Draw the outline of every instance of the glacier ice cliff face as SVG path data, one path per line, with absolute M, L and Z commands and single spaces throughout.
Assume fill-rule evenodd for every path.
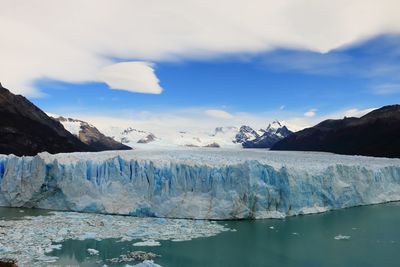
M 258 150 L 179 149 L 152 151 L 146 150 L 59 154 L 53 155 L 42 153 L 34 157 L 0 156 L 0 206 L 25 207 L 144 216 L 179 218 L 214 219 L 253 218 L 280 218 L 293 215 L 312 213 L 341 208 L 400 200 L 400 160 L 306 152 L 285 152 Z

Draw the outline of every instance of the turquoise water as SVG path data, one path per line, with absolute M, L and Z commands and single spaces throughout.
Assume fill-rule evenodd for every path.
M 75 264 L 81 266 L 102 266 L 105 260 L 133 250 L 140 250 L 149 251 L 162 255 L 154 261 L 162 266 L 178 267 L 249 266 L 270 267 L 289 266 L 303 267 L 370 266 L 400 266 L 400 203 L 390 203 L 382 205 L 359 207 L 313 215 L 293 217 L 282 220 L 267 220 L 222 222 L 237 232 L 225 232 L 213 237 L 196 239 L 191 241 L 179 242 L 166 241 L 162 242 L 160 247 L 133 247 L 131 242 L 118 242 L 114 240 L 93 241 L 95 240 L 78 241 L 70 240 L 63 243 L 63 249 L 52 254 L 60 257 L 60 264 Z M 95 257 L 88 257 L 86 248 L 94 248 L 100 251 L 100 255 Z M 334 237 L 340 234 L 350 236 L 350 240 L 335 240 Z M 124 266 L 124 264 L 114 265 L 106 263 L 110 266 Z
M 102 241 L 88 240 L 81 241 L 71 240 L 63 241 L 61 250 L 55 250 L 50 254 L 60 257 L 59 261 L 51 266 L 82 266 L 87 267 L 108 265 L 109 266 L 125 266 L 125 264 L 110 264 L 106 260 L 134 250 L 150 251 L 162 256 L 154 261 L 164 267 L 188 267 L 241 266 L 278 267 L 282 266 L 309 267 L 325 267 L 342 266 L 357 267 L 382 266 L 389 267 L 400 266 L 400 202 L 379 205 L 359 207 L 313 215 L 293 217 L 282 220 L 265 220 L 220 222 L 237 231 L 232 232 L 224 232 L 216 236 L 181 242 L 162 241 L 160 247 L 135 247 L 131 245 L 137 241 L 123 242 L 111 239 Z M 10 219 L 19 217 L 23 215 L 45 215 L 46 211 L 34 210 L 26 210 L 22 214 L 19 209 L 0 209 L 0 217 Z M 88 247 L 100 250 L 99 256 L 89 256 L 87 252 Z M 335 240 L 334 237 L 340 234 L 350 236 L 350 240 Z M 131 266 L 137 262 L 130 262 Z

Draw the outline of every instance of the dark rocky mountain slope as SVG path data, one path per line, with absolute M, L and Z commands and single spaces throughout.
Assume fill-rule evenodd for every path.
M 76 119 L 68 118 L 61 117 L 53 118 L 62 124 L 63 124 L 64 128 L 79 138 L 79 140 L 91 147 L 95 151 L 118 150 L 128 150 L 132 149 L 132 148 L 121 143 L 117 141 L 110 137 L 106 136 L 102 133 L 94 126 L 84 121 Z M 74 133 L 71 129 L 74 129 L 78 132 Z
M 338 120 L 327 120 L 320 123 L 315 126 L 295 133 L 275 144 L 271 150 L 321 151 L 330 152 L 341 154 L 386 157 L 400 157 L 400 105 L 392 105 L 380 108 L 369 113 L 360 118 L 346 118 Z
M 40 152 L 46 151 L 50 153 L 85 151 L 92 151 L 94 150 L 82 142 L 65 129 L 60 123 L 52 119 L 41 110 L 24 97 L 20 95 L 14 95 L 8 90 L 4 88 L 0 85 L 0 154 L 14 154 L 19 156 L 26 155 L 34 155 Z

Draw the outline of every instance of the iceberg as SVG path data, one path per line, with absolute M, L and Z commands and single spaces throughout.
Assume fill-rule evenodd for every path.
M 348 240 L 352 237 L 348 236 L 339 234 L 340 235 L 335 236 L 334 239 L 337 240 Z
M 400 159 L 394 159 L 339 155 L 326 153 L 231 149 L 193 149 L 113 151 L 90 153 L 75 153 L 55 154 L 41 153 L 33 157 L 0 156 L 0 206 L 35 208 L 152 217 L 203 219 L 242 219 L 283 218 L 287 216 L 322 212 L 330 210 L 400 200 Z
M 88 247 L 87 251 L 89 255 L 94 256 L 99 254 L 99 251 L 95 249 L 89 248 Z

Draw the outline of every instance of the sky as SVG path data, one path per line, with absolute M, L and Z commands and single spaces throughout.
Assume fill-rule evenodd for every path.
M 0 0 L 0 33 L 2 40 L 0 47 L 0 82 L 13 92 L 24 95 L 46 112 L 87 120 L 97 126 L 111 124 L 129 126 L 150 130 L 165 128 L 180 130 L 193 129 L 211 129 L 215 127 L 246 124 L 260 129 L 275 119 L 282 120 L 295 130 L 310 126 L 324 119 L 348 116 L 360 116 L 373 109 L 400 101 L 400 3 L 389 0 L 317 1 L 307 0 L 258 1 L 254 0 L 220 1 L 171 0 L 122 1 L 58 1 L 44 0 L 38 1 Z

